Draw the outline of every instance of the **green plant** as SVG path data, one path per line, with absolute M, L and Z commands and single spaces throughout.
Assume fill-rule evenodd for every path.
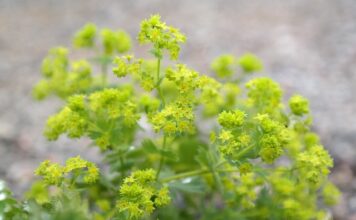
M 68 57 L 68 49 L 61 47 L 51 49 L 42 66 L 43 79 L 34 89 L 34 96 L 41 100 L 52 94 L 62 98 L 66 103 L 59 112 L 48 119 L 44 133 L 49 140 L 54 141 L 64 134 L 70 138 L 89 138 L 100 149 L 105 158 L 101 166 L 109 168 L 99 174 L 99 169 L 92 163 L 79 157 L 69 158 L 64 166 L 48 161 L 43 162 L 34 173 L 43 178 L 35 183 L 26 195 L 26 202 L 19 203 L 12 199 L 3 199 L 0 193 L 0 216 L 11 219 L 211 219 L 327 219 L 327 207 L 337 203 L 339 191 L 327 178 L 334 161 L 322 146 L 318 137 L 310 128 L 312 122 L 308 100 L 297 94 L 289 99 L 289 108 L 282 104 L 282 90 L 278 84 L 268 77 L 251 78 L 251 73 L 261 71 L 262 62 L 253 54 L 246 54 L 239 58 L 232 55 L 224 55 L 214 60 L 211 66 L 218 79 L 201 74 L 181 63 L 174 64 L 180 53 L 180 46 L 186 39 L 180 31 L 162 22 L 157 14 L 142 22 L 138 39 L 141 44 L 150 44 L 153 60 L 139 59 L 130 54 L 118 55 L 127 52 L 131 47 L 131 40 L 125 32 L 103 29 L 98 37 L 96 25 L 88 24 L 76 33 L 73 42 L 75 47 L 94 51 L 95 57 L 72 62 Z M 107 74 L 110 66 L 119 80 L 109 82 Z M 101 74 L 94 76 L 92 64 L 98 64 L 101 68 Z M 164 62 L 165 53 L 169 53 L 169 62 Z M 6 197 L 11 194 L 5 191 Z

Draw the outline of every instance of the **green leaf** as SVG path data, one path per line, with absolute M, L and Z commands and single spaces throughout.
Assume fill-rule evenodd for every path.
M 142 142 L 141 146 L 144 151 L 148 153 L 157 153 L 157 155 L 160 151 L 156 145 L 155 145 L 151 139 L 144 139 Z

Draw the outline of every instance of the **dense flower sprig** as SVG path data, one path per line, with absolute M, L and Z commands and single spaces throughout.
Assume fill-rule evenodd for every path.
M 60 47 L 51 50 L 43 62 L 42 69 L 43 79 L 34 89 L 35 96 L 41 99 L 53 94 L 66 100 L 66 104 L 59 112 L 48 119 L 44 135 L 50 140 L 55 140 L 64 134 L 70 138 L 88 137 L 103 152 L 109 168 L 107 176 L 99 175 L 99 170 L 94 164 L 79 157 L 69 158 L 64 166 L 44 160 L 35 173 L 44 178 L 30 190 L 29 197 L 35 199 L 37 206 L 28 206 L 32 217 L 36 209 L 55 219 L 63 212 L 76 219 L 196 219 L 198 215 L 203 219 L 290 219 L 295 220 L 326 219 L 326 207 L 337 203 L 340 192 L 327 178 L 334 161 L 320 143 L 318 135 L 312 131 L 312 122 L 308 99 L 296 94 L 290 98 L 286 109 L 282 102 L 282 90 L 278 83 L 267 77 L 250 79 L 250 73 L 262 71 L 263 65 L 259 58 L 248 53 L 239 57 L 229 54 L 216 58 L 209 67 L 220 79 L 215 79 L 190 68 L 183 64 L 167 64 L 163 62 L 164 52 L 168 52 L 171 60 L 177 60 L 180 52 L 180 45 L 185 42 L 185 36 L 176 29 L 162 22 L 159 15 L 154 15 L 142 22 L 138 38 L 141 44 L 151 43 L 155 60 L 138 58 L 132 55 L 114 56 L 128 51 L 131 47 L 131 40 L 125 32 L 98 28 L 93 24 L 89 23 L 76 33 L 73 40 L 74 47 L 96 50 L 95 58 L 70 62 L 68 49 Z M 118 79 L 109 85 L 107 74 L 109 68 Z M 93 64 L 99 64 L 101 76 L 95 77 Z M 50 193 L 48 185 L 55 185 L 59 193 Z M 44 211 L 42 207 L 49 207 L 52 212 Z M 210 132 L 210 141 L 206 138 Z
M 178 29 L 174 28 L 175 27 L 168 26 L 163 22 L 161 22 L 159 15 L 152 15 L 148 20 L 144 20 L 141 24 L 141 29 L 138 38 L 139 42 L 143 44 L 149 43 L 153 43 L 153 48 L 152 52 L 156 57 L 161 58 L 163 54 L 162 54 L 164 49 L 168 51 L 172 60 L 176 60 L 179 56 L 180 48 L 179 44 L 184 43 L 186 39 L 184 35 L 180 33 Z
M 95 42 L 95 38 L 97 33 L 97 29 L 96 25 L 92 23 L 89 23 L 84 26 L 78 31 L 76 33 L 73 39 L 73 45 L 78 48 L 83 48 L 87 47 L 89 48 L 94 46 Z
M 34 97 L 40 100 L 46 98 L 49 94 L 54 94 L 62 98 L 68 97 L 69 95 L 82 92 L 86 90 L 91 87 L 93 82 L 92 71 L 91 65 L 85 60 L 81 60 L 70 63 L 68 59 L 68 50 L 65 48 L 59 47 L 50 50 L 49 54 L 44 60 L 42 66 L 42 71 L 44 79 L 39 82 L 35 87 L 33 91 Z M 68 68 L 70 64 L 71 68 Z
M 306 151 L 300 154 L 297 159 L 297 165 L 305 178 L 310 182 L 314 184 L 320 184 L 329 173 L 330 172 L 329 167 L 330 169 L 333 165 L 333 161 L 329 154 L 328 153 L 322 146 L 318 145 L 312 147 Z
M 303 97 L 299 95 L 295 95 L 291 97 L 289 101 L 289 105 L 292 112 L 294 114 L 298 116 L 309 113 L 309 104 L 308 100 Z
M 72 174 L 77 176 L 82 175 L 84 183 L 92 183 L 96 182 L 99 176 L 99 170 L 94 163 L 86 161 L 79 156 L 76 157 L 70 158 L 66 161 L 66 165 L 62 166 L 59 164 L 50 162 L 49 160 L 42 162 L 39 167 L 35 170 L 35 174 L 43 177 L 44 182 L 49 185 L 55 185 L 60 186 L 65 180 L 66 175 L 75 171 L 80 171 Z
M 154 211 L 156 207 L 161 207 L 169 204 L 171 200 L 167 186 L 159 188 L 155 185 L 156 172 L 151 169 L 147 170 L 141 170 L 133 172 L 130 176 L 124 179 L 124 183 L 120 188 L 120 198 L 118 202 L 117 201 L 117 206 L 120 212 L 127 212 L 128 219 L 137 219 L 145 215 L 150 214 Z
M 247 83 L 246 82 L 246 87 L 248 90 L 248 103 L 253 106 L 258 110 L 262 112 L 272 112 L 277 110 L 281 107 L 281 103 L 282 91 L 277 83 L 272 80 L 269 78 L 261 77 L 263 78 L 259 78 L 253 79 Z
M 106 150 L 113 142 L 122 141 L 131 136 L 127 132 L 131 131 L 136 124 L 139 117 L 137 113 L 138 109 L 137 105 L 132 98 L 132 90 L 128 86 L 127 88 L 117 89 L 112 88 L 92 93 L 88 96 L 80 95 L 71 96 L 68 100 L 68 104 L 57 114 L 50 117 L 47 121 L 45 132 L 45 136 L 50 140 L 56 140 L 60 135 L 65 133 L 71 138 L 78 138 L 84 135 L 91 136 L 102 150 Z M 114 133 L 119 131 L 124 132 L 120 135 Z M 106 126 L 111 126 L 111 130 L 106 130 Z M 98 124 L 97 127 L 93 125 Z
M 259 58 L 252 54 L 248 53 L 246 54 L 245 54 L 238 59 L 238 62 L 241 67 L 244 71 L 244 72 L 248 73 L 257 72 L 261 71 L 263 67 L 262 63 Z

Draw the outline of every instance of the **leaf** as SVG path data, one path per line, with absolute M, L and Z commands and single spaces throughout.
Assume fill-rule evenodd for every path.
M 162 156 L 166 158 L 168 160 L 174 161 L 175 162 L 179 161 L 179 159 L 176 153 L 171 151 L 172 150 L 161 150 L 160 152 Z
M 155 145 L 151 139 L 144 139 L 142 142 L 141 146 L 143 150 L 147 152 L 148 153 L 157 153 L 157 155 L 160 151 L 156 145 Z

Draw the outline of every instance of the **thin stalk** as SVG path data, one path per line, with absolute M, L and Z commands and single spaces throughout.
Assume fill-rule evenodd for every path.
M 125 166 L 124 159 L 121 153 L 120 152 L 120 157 L 119 158 L 121 166 L 121 173 L 124 178 L 126 175 L 125 169 L 124 164 Z
M 204 174 L 211 173 L 211 170 L 207 169 L 199 169 L 201 170 L 196 170 L 182 173 L 165 178 L 164 178 L 159 181 L 163 183 L 172 181 L 186 178 L 190 177 L 197 176 Z M 224 169 L 220 170 L 215 170 L 220 173 L 229 172 L 237 172 L 240 170 L 236 169 Z
M 161 159 L 160 157 L 159 165 L 156 175 L 156 179 L 158 179 L 160 173 L 164 163 L 164 157 L 161 153 Z M 163 137 L 163 138 L 162 151 L 163 154 L 164 149 L 165 151 L 167 139 L 165 134 Z
M 157 88 L 159 86 L 160 76 L 160 65 L 161 59 L 157 59 L 157 74 L 156 72 L 157 76 L 156 75 L 157 78 Z
M 217 187 L 221 195 L 223 195 L 224 191 L 224 188 L 220 178 L 220 176 L 216 170 L 217 167 L 216 166 L 212 167 L 214 166 L 208 168 L 210 169 Z M 212 151 L 209 151 L 209 157 L 210 157 L 212 161 L 214 156 L 213 157 Z
M 103 85 L 105 86 L 107 82 L 107 77 L 108 73 L 107 72 L 108 66 L 106 62 L 107 61 L 101 63 L 102 81 Z
M 160 71 L 161 63 L 161 59 L 157 59 L 157 68 L 156 79 L 157 77 L 156 87 L 158 94 L 162 102 L 162 107 L 166 106 L 165 105 L 165 100 L 162 92 L 160 86 L 161 81 L 160 80 Z
M 236 155 L 235 159 L 239 159 L 246 155 L 248 153 L 252 150 L 254 146 L 252 145 L 250 145 L 250 146 L 246 148 L 241 151 Z

